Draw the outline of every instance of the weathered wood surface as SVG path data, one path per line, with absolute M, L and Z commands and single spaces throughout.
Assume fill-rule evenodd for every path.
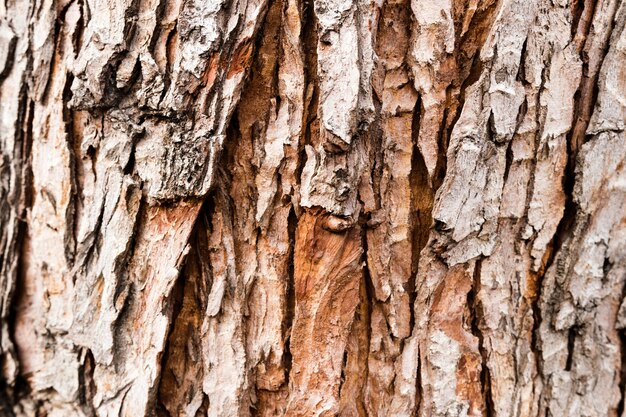
M 626 6 L 625 0 L 5 0 L 0 5 L 0 415 L 17 417 L 266 416 L 493 416 L 498 417 L 623 416 L 626 375 Z

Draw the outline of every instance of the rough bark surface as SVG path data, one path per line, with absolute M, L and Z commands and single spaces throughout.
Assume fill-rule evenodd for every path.
M 626 1 L 616 0 L 2 0 L 0 14 L 0 416 L 15 417 L 334 416 L 497 417 L 626 417 Z

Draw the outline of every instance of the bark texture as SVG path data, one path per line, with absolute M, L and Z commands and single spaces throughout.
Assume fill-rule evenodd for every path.
M 17 417 L 163 417 L 334 416 L 497 417 L 625 417 L 626 344 L 626 0 L 2 0 L 0 4 L 0 416 Z

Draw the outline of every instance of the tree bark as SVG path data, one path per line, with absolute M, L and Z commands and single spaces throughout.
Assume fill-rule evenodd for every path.
M 626 348 L 626 1 L 618 0 L 4 0 L 0 10 L 0 415 L 17 417 L 382 416 L 493 417 L 625 416 Z

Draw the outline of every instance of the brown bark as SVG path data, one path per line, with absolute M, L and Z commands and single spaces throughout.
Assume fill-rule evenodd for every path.
M 618 0 L 551 1 L 543 0 L 350 0 L 6 0 L 0 8 L 0 416 L 99 417 L 184 416 L 493 416 L 498 417 L 625 416 L 626 236 L 626 2 Z

